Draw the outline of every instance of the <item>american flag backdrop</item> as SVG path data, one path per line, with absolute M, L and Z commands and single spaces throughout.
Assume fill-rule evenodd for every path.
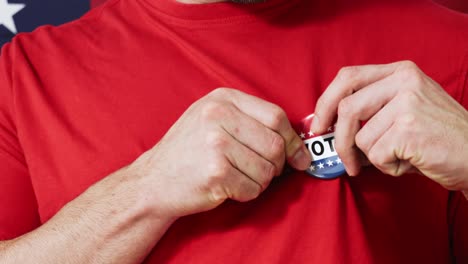
M 102 3 L 105 0 L 0 0 L 0 47 L 5 43 L 11 40 L 14 35 L 21 32 L 29 32 L 33 30 L 38 26 L 47 24 L 56 25 L 62 24 L 78 18 L 88 11 L 89 9 Z

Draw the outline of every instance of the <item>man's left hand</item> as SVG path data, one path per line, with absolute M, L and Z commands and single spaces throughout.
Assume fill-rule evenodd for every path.
M 354 176 L 358 174 L 362 165 L 369 161 L 382 172 L 395 176 L 411 172 L 418 172 L 430 178 L 450 190 L 468 190 L 468 112 L 448 94 L 433 80 L 426 75 L 412 62 L 406 61 L 383 65 L 372 65 L 348 67 L 342 69 L 318 101 L 313 124 L 313 133 L 323 133 L 330 126 L 338 114 L 335 136 L 336 149 L 344 164 L 349 175 Z

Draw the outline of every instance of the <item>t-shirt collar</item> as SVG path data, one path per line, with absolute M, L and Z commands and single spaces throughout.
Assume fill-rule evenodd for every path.
M 175 0 L 141 0 L 153 7 L 155 11 L 160 12 L 169 17 L 182 20 L 200 21 L 207 20 L 214 20 L 221 19 L 226 20 L 252 16 L 275 11 L 302 0 L 267 0 L 264 2 L 252 4 L 240 4 L 229 2 L 222 2 L 206 4 L 187 4 L 178 2 Z

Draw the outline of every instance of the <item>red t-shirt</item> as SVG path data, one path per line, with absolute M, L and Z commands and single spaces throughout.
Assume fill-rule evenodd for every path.
M 468 1 L 464 0 L 435 0 L 435 2 L 437 2 L 443 5 L 458 11 L 468 13 Z
M 21 34 L 3 48 L 0 64 L 0 239 L 14 238 L 39 226 L 93 183 L 129 163 L 156 144 L 189 105 L 217 87 L 233 87 L 275 103 L 284 108 L 293 124 L 314 111 L 316 100 L 342 66 L 412 60 L 458 101 L 468 107 L 468 97 L 465 93 L 468 69 L 468 17 L 441 7 L 429 1 L 270 0 L 263 4 L 241 5 L 227 3 L 188 5 L 166 0 L 111 0 L 79 20 L 59 27 L 43 27 L 30 34 Z M 468 263 L 468 205 L 459 193 L 448 191 L 423 176 L 411 175 L 395 178 L 384 175 L 369 166 L 356 178 L 343 177 L 329 181 L 315 179 L 300 171 L 276 179 L 257 200 L 246 203 L 228 202 L 212 211 L 182 218 L 173 225 L 147 258 L 146 263 L 449 263 Z

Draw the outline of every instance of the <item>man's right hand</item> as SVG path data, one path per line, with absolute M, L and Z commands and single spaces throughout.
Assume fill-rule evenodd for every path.
M 269 184 L 273 177 L 280 174 L 286 160 L 296 169 L 306 169 L 311 161 L 308 151 L 289 123 L 285 113 L 277 106 L 238 91 L 226 89 L 218 89 L 193 104 L 172 127 L 156 146 L 146 152 L 130 165 L 115 172 L 90 187 L 83 193 L 65 206 L 45 224 L 33 231 L 11 241 L 0 241 L 0 263 L 67 263 L 72 259 L 76 263 L 140 263 L 146 256 L 176 219 L 182 216 L 213 209 L 227 199 L 246 201 L 256 198 Z
M 262 191 L 266 189 L 274 176 L 278 176 L 282 171 L 285 161 L 298 170 L 306 170 L 310 164 L 311 157 L 301 140 L 292 128 L 285 113 L 280 107 L 233 89 L 220 88 L 216 90 L 194 103 L 179 119 L 156 146 L 145 153 L 131 165 L 129 169 L 135 169 L 137 175 L 141 175 L 149 203 L 153 202 L 158 205 L 153 208 L 158 215 L 166 217 L 170 216 L 174 218 L 209 210 L 215 208 L 227 199 L 231 199 L 243 202 L 256 198 Z

